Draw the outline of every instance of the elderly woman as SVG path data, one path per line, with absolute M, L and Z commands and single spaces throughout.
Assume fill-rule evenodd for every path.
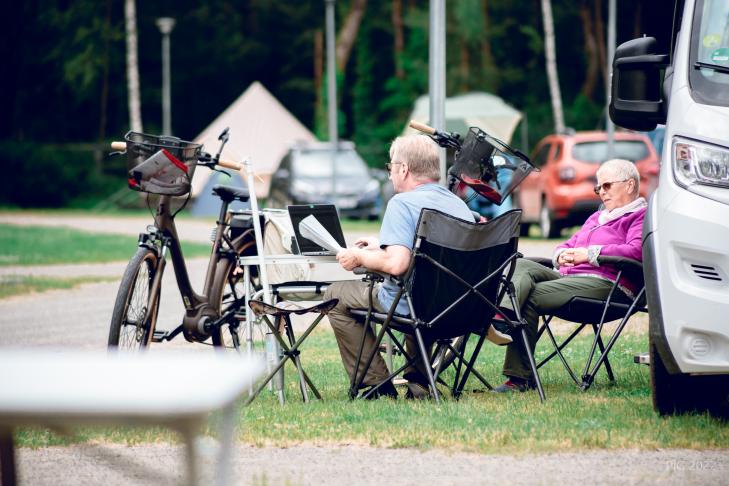
M 528 260 L 518 260 L 513 279 L 518 301 L 522 314 L 528 325 L 526 330 L 534 347 L 539 315 L 548 315 L 565 304 L 576 295 L 601 299 L 606 299 L 617 275 L 617 270 L 610 265 L 599 266 L 597 260 L 600 255 L 620 256 L 642 261 L 641 241 L 643 221 L 647 204 L 644 198 L 639 197 L 639 175 L 634 164 L 628 160 L 614 159 L 603 163 L 597 172 L 597 184 L 594 189 L 603 202 L 603 207 L 589 217 L 579 231 L 566 242 L 557 247 L 552 258 L 554 270 Z M 513 342 L 507 349 L 503 371 L 508 381 L 493 390 L 497 392 L 524 391 L 531 385 L 531 371 L 527 357 L 520 342 Z M 614 299 L 627 302 L 636 290 L 636 285 L 622 277 Z

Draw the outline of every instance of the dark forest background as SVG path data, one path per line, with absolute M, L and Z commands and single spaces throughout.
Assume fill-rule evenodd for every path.
M 123 185 L 123 168 L 103 156 L 109 140 L 120 139 L 128 129 L 124 10 L 124 0 L 28 0 L 6 4 L 0 34 L 0 161 L 4 174 L 0 187 L 0 204 L 14 206 L 88 206 Z M 161 36 L 154 22 L 157 17 L 174 17 L 177 23 L 171 37 L 173 132 L 181 138 L 193 138 L 256 80 L 261 81 L 296 117 L 324 140 L 327 134 L 324 37 L 325 1 L 237 0 L 162 0 L 136 2 L 142 111 L 145 132 L 158 133 L 161 129 Z M 345 25 L 356 9 L 363 13 L 349 52 L 339 52 L 340 138 L 353 140 L 370 165 L 383 166 L 389 140 L 401 132 L 417 97 L 428 92 L 428 0 L 340 0 L 336 3 L 338 36 L 346 41 Z M 528 121 L 528 147 L 523 147 L 517 132 L 513 143 L 528 151 L 539 138 L 554 130 L 545 67 L 543 26 L 540 0 L 448 0 L 447 5 L 447 94 L 451 95 L 472 91 L 491 91 L 525 114 Z M 567 125 L 576 129 L 602 129 L 604 125 L 607 0 L 552 0 L 559 78 Z M 618 0 L 617 44 L 644 34 L 657 37 L 667 52 L 673 7 L 669 0 Z

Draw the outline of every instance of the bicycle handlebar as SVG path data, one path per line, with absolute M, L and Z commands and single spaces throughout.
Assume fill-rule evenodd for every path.
M 239 163 L 232 161 L 222 160 L 222 159 L 218 161 L 217 165 L 221 166 L 222 167 L 234 170 L 240 170 L 243 166 Z
M 216 165 L 233 170 L 239 170 L 243 167 L 240 163 L 232 161 L 224 160 L 219 160 Z M 111 143 L 111 149 L 118 151 L 125 151 L 127 147 L 127 143 L 124 141 L 115 141 Z
M 409 124 L 410 127 L 417 130 L 430 135 L 434 135 L 436 134 L 436 130 L 434 128 L 422 123 L 418 122 L 414 120 L 411 120 Z

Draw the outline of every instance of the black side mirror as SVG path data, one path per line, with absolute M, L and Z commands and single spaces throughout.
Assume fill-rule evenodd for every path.
M 611 96 L 609 109 L 610 117 L 615 124 L 627 128 L 640 131 L 651 131 L 660 123 L 665 123 L 666 117 L 665 103 L 661 95 L 662 70 L 668 65 L 668 55 L 656 54 L 657 44 L 656 39 L 651 36 L 631 40 L 620 45 L 616 50 L 613 62 Z

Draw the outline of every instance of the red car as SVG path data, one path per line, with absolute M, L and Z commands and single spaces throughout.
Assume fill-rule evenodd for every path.
M 515 194 L 515 205 L 523 209 L 522 234 L 528 234 L 529 224 L 539 224 L 542 236 L 546 238 L 557 238 L 564 227 L 583 224 L 587 217 L 600 207 L 601 201 L 593 190 L 596 183 L 596 173 L 599 165 L 607 159 L 607 132 L 596 131 L 550 135 L 542 139 L 535 148 L 531 160 L 540 171 L 531 173 L 521 184 Z M 650 140 L 644 134 L 629 132 L 616 132 L 614 138 L 614 157 L 634 161 L 641 176 L 640 192 L 646 198 L 658 184 L 659 158 Z

